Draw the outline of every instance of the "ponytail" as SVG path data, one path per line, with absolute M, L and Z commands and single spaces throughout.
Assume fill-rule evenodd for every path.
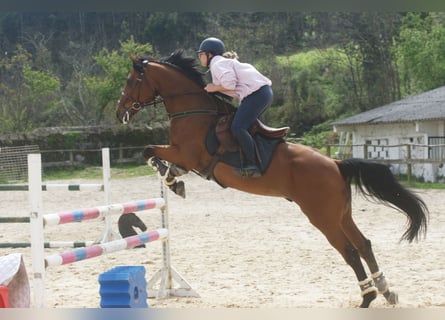
M 237 59 L 237 61 L 239 57 L 238 56 L 236 52 L 232 51 L 226 51 L 228 52 L 224 52 L 222 56 L 229 59 Z

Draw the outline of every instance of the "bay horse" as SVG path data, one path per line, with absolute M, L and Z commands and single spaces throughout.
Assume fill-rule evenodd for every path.
M 355 184 L 360 193 L 366 197 L 393 207 L 406 215 L 408 221 L 406 230 L 401 238 L 410 242 L 426 235 L 428 216 L 428 208 L 422 199 L 399 183 L 386 165 L 360 159 L 335 160 L 308 146 L 283 141 L 276 146 L 269 165 L 263 176 L 258 178 L 242 177 L 236 174 L 232 165 L 218 161 L 206 148 L 206 136 L 219 117 L 228 113 L 233 107 L 226 101 L 204 91 L 205 81 L 193 58 L 185 57 L 182 51 L 176 51 L 171 56 L 159 59 L 132 57 L 133 67 L 120 97 L 116 111 L 119 122 L 128 123 L 138 111 L 145 107 L 162 101 L 170 119 L 169 136 L 169 145 L 147 145 L 144 150 L 144 156 L 148 163 L 162 167 L 160 160 L 173 164 L 163 172 L 171 184 L 172 177 L 190 171 L 209 177 L 208 170 L 212 171 L 210 177 L 223 186 L 254 194 L 280 197 L 296 203 L 312 224 L 322 232 L 330 244 L 341 254 L 345 261 L 353 270 L 358 281 L 362 299 L 359 307 L 369 307 L 370 303 L 377 297 L 377 293 L 383 294 L 389 304 L 398 303 L 398 295 L 388 287 L 388 283 L 375 258 L 370 241 L 363 235 L 352 218 L 351 185 Z M 371 276 L 367 274 L 362 259 L 366 262 Z

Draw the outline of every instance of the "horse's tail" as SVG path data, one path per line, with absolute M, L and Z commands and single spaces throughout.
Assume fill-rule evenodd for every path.
M 391 205 L 406 215 L 408 219 L 408 226 L 402 238 L 411 242 L 418 239 L 420 234 L 425 236 L 427 231 L 428 209 L 424 201 L 412 192 L 400 184 L 386 165 L 381 164 L 359 159 L 349 159 L 336 162 L 342 175 L 348 184 L 355 183 L 358 190 L 366 197 L 371 197 L 386 205 Z

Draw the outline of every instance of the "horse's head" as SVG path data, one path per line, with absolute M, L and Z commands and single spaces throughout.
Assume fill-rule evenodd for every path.
M 137 56 L 132 56 L 131 59 L 133 62 L 133 67 L 127 79 L 126 85 L 121 94 L 116 111 L 116 115 L 120 122 L 125 124 L 129 122 L 137 112 L 146 106 L 154 102 L 157 95 L 158 94 L 156 90 L 150 83 L 145 73 L 150 60 L 135 57 Z

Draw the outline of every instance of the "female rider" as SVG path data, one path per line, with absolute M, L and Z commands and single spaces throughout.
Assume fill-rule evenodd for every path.
M 262 174 L 257 164 L 254 140 L 248 131 L 249 128 L 273 101 L 273 94 L 271 86 L 272 82 L 255 68 L 251 64 L 239 62 L 234 54 L 224 55 L 225 49 L 224 43 L 218 38 L 210 37 L 201 42 L 198 52 L 201 65 L 210 69 L 212 79 L 212 83 L 207 84 L 204 89 L 208 92 L 221 92 L 234 98 L 239 102 L 239 106 L 232 123 L 231 129 L 232 133 L 239 143 L 242 149 L 244 156 L 244 163 L 241 168 L 236 169 L 236 173 L 245 177 L 260 177 Z

